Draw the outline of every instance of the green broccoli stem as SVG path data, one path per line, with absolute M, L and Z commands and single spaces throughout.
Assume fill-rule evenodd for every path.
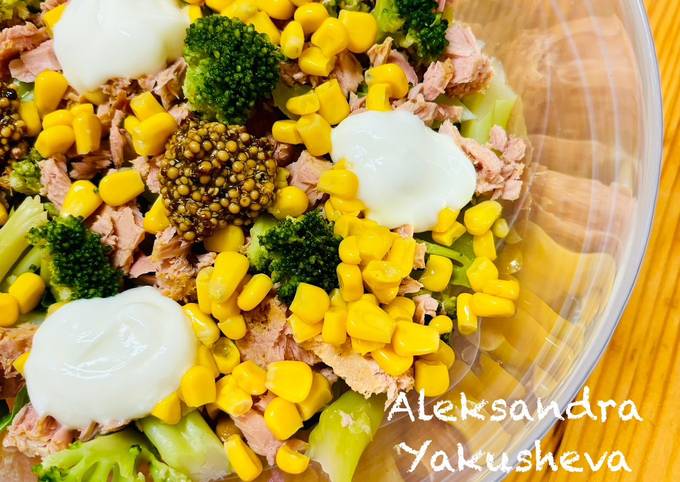
M 0 230 L 0 254 L 0 279 L 4 280 L 5 277 L 12 267 L 27 249 L 29 245 L 27 237 L 30 230 L 47 222 L 47 215 L 41 203 L 39 196 L 26 198 L 22 203 L 10 216 L 7 222 Z
M 451 248 L 446 247 L 441 245 L 426 241 L 422 241 L 426 246 L 426 252 L 429 254 L 443 256 L 450 259 L 454 260 L 462 264 L 464 264 L 466 260 L 464 256 L 459 252 Z
M 0 291 L 6 292 L 14 281 L 22 274 L 28 272 L 39 272 L 41 267 L 42 259 L 43 261 L 44 252 L 41 247 L 33 247 L 27 251 L 20 260 L 15 264 L 11 270 L 0 284 Z

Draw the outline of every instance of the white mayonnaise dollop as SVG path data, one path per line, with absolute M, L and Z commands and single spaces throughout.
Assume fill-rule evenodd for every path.
M 48 317 L 35 333 L 32 349 L 25 367 L 25 376 L 30 399 L 39 415 L 50 415 L 69 428 L 84 428 L 92 422 L 107 424 L 143 417 L 148 414 L 156 404 L 178 388 L 182 376 L 194 363 L 197 343 L 190 324 L 179 305 L 150 286 L 127 290 L 115 297 L 75 301 L 67 304 Z
M 436 132 L 429 128 L 415 115 L 402 110 L 385 112 L 369 111 L 349 116 L 334 129 L 332 135 L 332 158 L 336 163 L 345 158 L 349 168 L 359 177 L 359 198 L 368 207 L 368 218 L 390 228 L 411 224 L 417 233 L 429 230 L 436 224 L 439 212 L 447 207 L 457 210 L 463 207 L 471 200 L 476 188 L 476 172 L 471 162 L 450 137 Z
M 60 20 L 54 28 L 54 47 L 55 53 L 71 86 L 82 92 L 95 90 L 109 79 L 120 77 L 134 78 L 160 71 L 168 62 L 177 59 L 182 53 L 186 29 L 189 24 L 188 16 L 175 0 L 70 0 Z

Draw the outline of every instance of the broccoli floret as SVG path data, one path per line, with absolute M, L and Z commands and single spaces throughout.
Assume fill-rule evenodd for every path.
M 437 4 L 436 0 L 378 0 L 373 11 L 380 30 L 383 34 L 391 34 L 402 48 L 412 49 L 419 58 L 426 61 L 430 61 L 439 57 L 447 46 L 446 32 L 448 27 L 448 22 L 441 14 L 436 12 Z
M 218 15 L 211 15 L 195 21 L 188 29 L 184 53 L 188 66 L 184 89 L 185 94 L 193 110 L 199 112 L 204 118 L 232 124 L 243 124 L 258 101 L 270 96 L 279 78 L 279 65 L 283 58 L 276 46 L 271 43 L 266 35 L 259 33 L 250 25 L 245 25 L 242 21 Z
M 5 225 L 0 229 L 0 261 L 0 279 L 4 279 L 7 274 L 28 247 L 29 243 L 26 237 L 31 229 L 47 222 L 47 214 L 38 196 L 26 198 L 22 203 L 14 212 L 10 214 L 9 218 Z
M 251 239 L 246 251 L 250 264 L 256 271 L 261 272 L 267 271 L 270 259 L 268 252 L 261 244 L 258 238 L 263 235 L 278 224 L 277 220 L 271 216 L 263 215 L 257 218 L 250 230 Z
M 346 10 L 364 12 L 369 12 L 371 9 L 371 3 L 363 0 L 322 0 L 322 3 L 326 8 L 331 16 L 337 17 L 340 10 Z
M 24 20 L 33 13 L 39 11 L 39 6 L 42 0 L 3 0 L 0 4 L 0 25 L 6 24 L 12 21 Z
M 232 472 L 221 442 L 202 417 L 198 411 L 191 411 L 178 424 L 174 425 L 165 424 L 155 417 L 148 417 L 138 421 L 137 425 L 155 447 L 163 460 L 171 466 L 189 475 L 194 482 L 206 482 L 214 480 L 221 480 Z
M 148 472 L 153 482 L 192 482 L 188 476 L 160 461 L 152 451 L 147 441 L 137 432 L 128 429 L 111 435 L 100 436 L 90 441 L 83 443 L 76 442 L 66 449 L 48 456 L 38 465 L 33 470 L 40 482 L 67 482 L 102 481 L 113 480 L 123 482 L 143 482 L 147 479 L 141 470 L 142 466 L 148 466 Z
M 69 216 L 67 217 L 56 217 L 43 226 L 31 229 L 28 235 L 28 240 L 32 245 L 44 248 L 44 256 L 41 268 L 41 275 L 48 280 L 52 292 L 57 301 L 67 301 L 84 298 L 106 297 L 115 295 L 120 289 L 122 281 L 122 272 L 112 266 L 109 257 L 110 247 L 102 243 L 99 235 L 89 230 L 85 225 L 82 218 Z
M 315 210 L 295 219 L 289 218 L 272 227 L 262 234 L 256 236 L 251 232 L 251 238 L 257 238 L 259 246 L 253 249 L 251 240 L 251 259 L 256 270 L 270 274 L 274 283 L 279 283 L 278 295 L 285 303 L 290 303 L 294 297 L 298 284 L 302 282 L 309 283 L 329 291 L 339 286 L 335 269 L 340 262 L 338 249 L 341 239 L 334 234 L 333 224 L 325 219 L 319 210 Z
M 11 171 L 9 175 L 9 185 L 12 190 L 28 195 L 34 195 L 39 194 L 42 187 L 40 179 L 41 175 L 39 164 L 42 158 L 36 149 L 32 149 L 28 156 L 20 161 L 16 161 L 11 164 Z

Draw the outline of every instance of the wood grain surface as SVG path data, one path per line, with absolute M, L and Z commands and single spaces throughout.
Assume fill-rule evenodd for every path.
M 644 423 L 622 423 L 615 417 L 605 424 L 581 420 L 557 424 L 543 442 L 545 450 L 553 449 L 558 454 L 571 451 L 599 454 L 609 450 L 622 450 L 633 473 L 612 473 L 604 471 L 580 475 L 563 472 L 511 476 L 512 482 L 580 480 L 680 481 L 680 228 L 680 131 L 680 0 L 647 0 L 646 4 L 655 39 L 661 70 L 665 120 L 664 161 L 654 227 L 644 264 L 628 307 L 606 352 L 587 383 L 591 390 L 591 400 L 633 400 L 639 408 Z

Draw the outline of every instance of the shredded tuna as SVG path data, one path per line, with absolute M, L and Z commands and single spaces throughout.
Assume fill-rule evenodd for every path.
M 285 166 L 292 162 L 295 158 L 297 151 L 295 145 L 274 141 L 274 146 L 273 157 L 277 164 Z
M 0 74 L 6 73 L 8 62 L 23 52 L 31 50 L 50 38 L 45 28 L 38 28 L 33 24 L 27 21 L 27 23 L 6 28 L 0 31 Z
M 173 116 L 177 124 L 181 124 L 190 114 L 190 111 L 186 102 L 172 106 L 168 111 L 168 113 Z
M 261 413 L 255 410 L 250 410 L 245 415 L 238 417 L 232 417 L 236 426 L 242 433 L 248 446 L 257 454 L 267 458 L 267 460 L 270 464 L 274 463 L 276 452 L 283 443 L 275 438 L 267 426 Z
M 419 292 L 423 287 L 422 283 L 414 279 L 409 276 L 403 279 L 400 284 L 398 293 L 400 297 L 409 294 L 413 294 Z
M 21 409 L 8 429 L 2 445 L 8 447 L 14 447 L 28 457 L 39 457 L 43 458 L 50 454 L 67 448 L 70 443 L 74 441 L 77 434 L 75 430 L 69 429 L 64 427 L 52 417 L 40 417 L 30 403 Z
M 425 257 L 427 248 L 425 244 L 421 242 L 416 244 L 416 250 L 414 262 L 414 269 L 425 269 Z
M 393 230 L 393 231 L 403 238 L 410 239 L 408 238 L 413 238 L 414 234 L 414 226 L 410 224 L 407 224 L 394 229 Z
M 116 110 L 112 118 L 109 134 L 109 140 L 112 160 L 115 167 L 120 167 L 124 163 L 125 157 L 124 155 L 125 151 L 126 139 L 122 129 L 122 125 L 125 118 L 125 112 L 121 110 Z
M 165 260 L 176 257 L 185 257 L 188 255 L 191 245 L 180 238 L 177 234 L 177 230 L 175 227 L 171 226 L 156 235 L 152 251 L 151 258 L 155 261 L 159 262 Z
M 40 8 L 41 8 L 41 12 L 44 13 L 55 8 L 60 5 L 65 3 L 69 0 L 46 0 L 41 3 Z
M 378 66 L 386 63 L 389 56 L 392 50 L 393 40 L 391 37 L 386 37 L 382 43 L 373 45 L 367 52 L 370 62 L 372 66 Z
M 280 65 L 280 74 L 281 80 L 289 86 L 310 84 L 310 77 L 306 74 L 300 70 L 298 62 L 282 62 Z
M 413 387 L 414 381 L 411 370 L 395 378 L 382 371 L 376 362 L 352 351 L 348 346 L 338 347 L 316 340 L 304 343 L 304 347 L 312 351 L 320 358 L 322 362 L 331 367 L 336 375 L 344 380 L 351 389 L 367 398 L 375 394 L 385 393 L 387 397 L 386 408 L 394 401 L 400 391 L 408 391 Z
M 60 209 L 67 193 L 71 185 L 71 181 L 66 171 L 66 162 L 64 157 L 59 154 L 39 162 L 41 177 L 40 181 L 42 185 L 41 194 L 45 196 Z
M 161 262 L 159 268 L 156 272 L 156 286 L 164 295 L 177 301 L 187 301 L 195 298 L 195 279 L 197 272 L 196 268 L 186 257 L 175 257 Z
M 112 247 L 112 259 L 113 265 L 122 269 L 127 275 L 132 265 L 135 251 L 144 238 L 143 217 L 135 203 L 117 207 L 104 206 L 99 212 L 90 229 L 102 236 L 102 242 Z
M 321 174 L 332 167 L 331 162 L 312 156 L 308 151 L 304 150 L 296 161 L 287 166 L 291 176 L 290 185 L 298 187 L 306 192 L 309 199 L 312 204 L 318 201 L 324 195 L 316 189 Z
M 335 67 L 329 76 L 332 78 L 336 78 L 345 96 L 349 95 L 350 92 L 356 92 L 363 79 L 363 68 L 355 56 L 348 51 L 344 51 L 338 55 Z
M 416 308 L 414 316 L 414 321 L 421 324 L 424 324 L 426 315 L 432 317 L 436 316 L 438 307 L 439 305 L 438 301 L 428 294 L 423 294 L 425 295 L 420 295 L 413 298 L 416 305 Z
M 103 125 L 110 126 L 116 111 L 126 109 L 130 100 L 137 92 L 130 79 L 124 79 L 118 78 L 109 81 L 100 88 L 107 99 L 106 103 L 98 106 L 96 112 Z
M 431 63 L 424 75 L 423 82 L 423 94 L 426 100 L 432 101 L 441 95 L 445 93 L 447 86 L 453 78 L 454 74 L 454 69 L 452 61 L 448 58 L 443 61 L 438 61 Z
M 353 114 L 365 111 L 366 97 L 359 97 L 354 93 L 350 93 L 349 98 L 350 111 Z
M 111 166 L 111 157 L 109 153 L 103 152 L 84 155 L 78 160 L 71 163 L 70 177 L 77 180 L 88 180 L 105 171 Z
M 144 180 L 150 192 L 155 193 L 159 193 L 160 191 L 159 171 L 157 157 L 151 158 L 144 156 L 138 156 L 138 157 L 130 161 L 133 168 L 138 171 Z
M 463 108 L 455 105 L 451 106 L 438 104 L 434 102 L 427 101 L 421 92 L 422 88 L 422 84 L 413 89 L 406 100 L 397 100 L 392 104 L 396 109 L 409 111 L 420 118 L 426 125 L 431 126 L 437 122 L 442 122 L 449 120 L 454 123 L 460 121 L 463 112 Z
M 34 481 L 36 478 L 31 469 L 41 461 L 37 458 L 30 458 L 26 456 L 13 447 L 3 447 L 0 443 L 0 479 L 4 482 L 23 482 Z
M 23 385 L 21 377 L 12 364 L 16 358 L 29 350 L 31 346 L 33 336 L 37 328 L 37 325 L 25 323 L 15 327 L 7 328 L 0 328 L 0 370 L 0 399 L 10 398 L 16 396 L 21 386 Z
M 9 63 L 9 67 L 12 77 L 23 82 L 34 82 L 37 75 L 46 70 L 52 70 L 56 71 L 61 70 L 61 66 L 53 50 L 53 41 L 49 40 L 44 42 L 34 49 L 27 51 L 21 53 L 19 58 L 13 60 Z
M 163 108 L 170 109 L 182 95 L 182 86 L 187 67 L 187 65 L 183 57 L 180 58 L 163 70 L 153 75 L 141 77 L 138 81 L 143 90 L 151 91 L 160 97 Z
M 154 261 L 151 257 L 146 255 L 142 255 L 137 258 L 132 265 L 128 274 L 130 278 L 136 279 L 145 274 L 154 272 L 158 269 L 159 263 Z
M 451 60 L 454 74 L 447 87 L 447 93 L 459 97 L 482 90 L 486 86 L 493 76 L 493 69 L 489 57 L 483 54 L 477 40 L 469 27 L 458 23 L 452 23 L 445 34 L 449 43 L 446 50 L 445 55 Z

